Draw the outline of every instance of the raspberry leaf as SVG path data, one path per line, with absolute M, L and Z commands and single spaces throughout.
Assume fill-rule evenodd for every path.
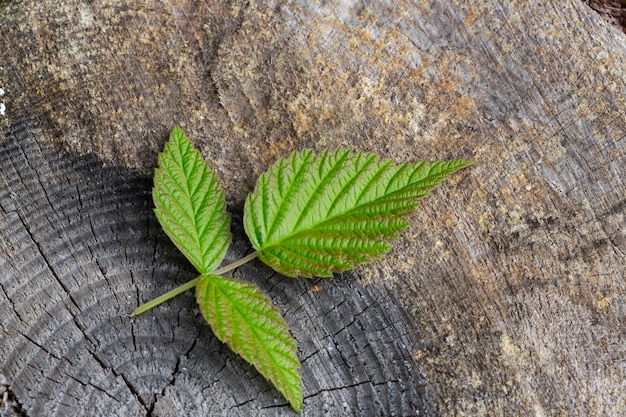
M 472 162 L 464 159 L 446 161 L 402 163 L 397 165 L 388 159 L 379 160 L 375 154 L 355 152 L 346 149 L 326 150 L 318 154 L 311 149 L 292 153 L 289 157 L 280 159 L 258 178 L 254 192 L 248 196 L 244 210 L 244 227 L 261 260 L 277 271 L 288 276 L 326 276 L 352 268 L 357 264 L 378 258 L 390 248 L 389 241 L 408 225 L 407 215 L 414 212 L 419 203 L 417 199 L 424 196 L 443 179 Z
M 169 141 L 165 145 L 163 152 L 159 155 L 158 166 L 154 174 L 154 185 L 152 193 L 155 206 L 155 213 L 165 232 L 179 249 L 201 274 L 213 271 L 222 262 L 232 238 L 230 230 L 230 215 L 227 213 L 223 190 L 219 187 L 215 173 L 204 160 L 200 153 L 186 136 L 180 127 L 176 126 L 171 132 Z
M 272 301 L 254 284 L 233 278 L 210 274 L 199 277 L 196 287 L 196 296 L 201 312 L 217 337 L 252 365 L 280 391 L 289 402 L 295 411 L 299 411 L 303 401 L 296 342 L 291 335 L 287 324 Z

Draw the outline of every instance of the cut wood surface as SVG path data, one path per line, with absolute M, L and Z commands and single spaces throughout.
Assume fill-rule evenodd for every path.
M 249 365 L 213 337 L 190 292 L 135 318 L 127 316 L 137 305 L 194 277 L 192 267 L 162 232 L 151 209 L 151 174 L 171 126 L 179 123 L 217 172 L 234 218 L 234 242 L 227 258 L 233 260 L 251 250 L 241 225 L 242 203 L 260 173 L 279 157 L 300 148 L 346 147 L 375 152 L 395 160 L 471 158 L 475 165 L 454 175 L 423 201 L 410 226 L 384 258 L 330 279 L 291 279 L 276 275 L 257 260 L 239 269 L 235 276 L 255 282 L 279 305 L 298 343 L 304 386 L 303 416 L 626 415 L 626 174 L 626 34 L 607 23 L 582 1 L 529 1 L 331 2 L 97 1 L 0 1 L 0 415 L 17 416 L 269 416 L 294 414 L 280 394 Z

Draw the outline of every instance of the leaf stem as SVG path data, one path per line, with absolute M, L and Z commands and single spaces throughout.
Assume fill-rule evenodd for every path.
M 194 278 L 194 279 L 163 294 L 143 304 L 138 307 L 132 312 L 130 316 L 135 316 L 144 312 L 184 292 L 194 287 L 195 287 L 198 278 Z
M 198 279 L 197 277 L 141 305 L 134 310 L 130 315 L 131 317 L 136 316 L 186 291 L 195 287 Z M 210 272 L 205 275 L 220 275 L 237 268 L 242 265 L 258 257 L 258 251 L 256 251 L 238 260 L 223 267 Z
M 242 265 L 254 259 L 259 255 L 258 251 L 255 251 L 244 257 L 236 261 L 214 271 L 207 274 L 216 275 L 220 275 L 227 272 L 237 268 Z

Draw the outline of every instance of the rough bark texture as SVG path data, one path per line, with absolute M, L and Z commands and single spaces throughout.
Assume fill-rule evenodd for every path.
M 376 262 L 330 280 L 292 280 L 277 276 L 257 261 L 240 269 L 237 274 L 260 284 L 284 312 L 298 343 L 306 395 L 301 415 L 546 415 L 625 415 L 626 409 L 626 284 L 624 275 L 626 190 L 626 38 L 581 1 L 552 2 L 538 1 L 325 2 L 101 1 L 0 1 L 0 411 L 0 415 L 156 415 L 293 415 L 281 396 L 248 365 L 212 336 L 189 293 L 132 320 L 126 315 L 138 304 L 192 277 L 194 271 L 160 230 L 150 208 L 151 169 L 173 123 L 180 123 L 218 172 L 232 206 L 236 234 L 231 259 L 250 250 L 239 223 L 243 198 L 270 162 L 296 148 L 346 146 L 402 160 L 462 157 L 475 159 L 477 165 L 456 175 L 427 198 L 390 254 Z
M 608 22 L 622 29 L 626 34 L 626 0 L 584 0 L 584 2 L 597 12 Z

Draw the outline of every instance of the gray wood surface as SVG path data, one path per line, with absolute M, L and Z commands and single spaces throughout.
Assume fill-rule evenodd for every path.
M 295 149 L 343 146 L 374 151 L 398 161 L 463 157 L 477 161 L 424 200 L 410 227 L 383 259 L 328 280 L 293 280 L 277 276 L 257 261 L 238 269 L 237 276 L 257 282 L 280 306 L 300 347 L 305 398 L 301 415 L 432 415 L 623 415 L 626 411 L 626 219 L 626 114 L 626 38 L 581 1 L 282 2 L 144 1 L 0 1 L 0 349 L 0 415 L 63 416 L 294 415 L 276 390 L 210 333 L 189 293 L 134 319 L 127 316 L 135 306 L 193 277 L 193 270 L 161 231 L 150 209 L 151 172 L 171 126 L 179 122 L 219 174 L 234 217 L 235 237 L 229 260 L 250 251 L 241 227 L 242 199 L 273 160 Z

